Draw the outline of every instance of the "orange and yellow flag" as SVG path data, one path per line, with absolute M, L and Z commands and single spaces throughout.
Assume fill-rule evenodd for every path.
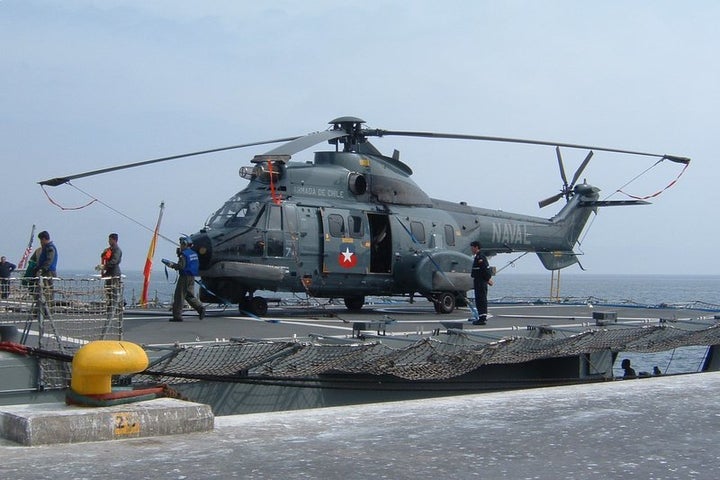
M 143 287 L 140 303 L 143 308 L 147 308 L 148 300 L 148 295 L 149 285 L 152 267 L 153 259 L 155 253 L 156 245 L 162 218 L 164 207 L 164 201 L 160 205 L 160 210 L 157 222 L 148 252 L 143 273 L 144 276 Z

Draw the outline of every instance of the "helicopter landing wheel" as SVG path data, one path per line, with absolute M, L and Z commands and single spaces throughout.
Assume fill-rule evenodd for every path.
M 442 314 L 448 314 L 452 312 L 455 308 L 456 304 L 456 299 L 454 294 L 448 292 L 444 292 L 437 295 L 434 302 L 436 311 Z
M 351 311 L 357 311 L 361 310 L 364 304 L 365 296 L 354 296 L 352 297 L 344 297 L 344 303 L 347 309 Z
M 262 297 L 256 296 L 258 297 L 252 297 L 249 301 L 250 307 L 250 311 L 256 315 L 263 316 L 267 314 L 268 309 L 268 305 L 266 300 Z
M 239 311 L 241 314 L 246 313 L 249 309 L 248 301 L 247 297 L 241 297 L 238 303 L 238 307 Z

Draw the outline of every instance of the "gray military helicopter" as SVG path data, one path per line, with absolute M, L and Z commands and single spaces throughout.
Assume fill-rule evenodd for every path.
M 254 294 L 257 290 L 301 292 L 320 298 L 343 298 L 348 310 L 361 310 L 367 296 L 421 295 L 432 301 L 438 313 L 448 313 L 465 303 L 465 293 L 472 289 L 470 241 L 480 241 L 487 256 L 512 252 L 535 252 L 546 269 L 558 270 L 579 262 L 573 249 L 588 219 L 598 206 L 647 204 L 639 200 L 599 201 L 599 189 L 586 183 L 576 183 L 596 150 L 654 157 L 688 164 L 689 158 L 600 147 L 500 137 L 372 129 L 365 128 L 363 119 L 348 116 L 332 120 L 330 129 L 298 137 L 290 137 L 171 156 L 42 181 L 41 185 L 56 186 L 77 178 L 179 158 L 272 143 L 284 143 L 252 160 L 252 165 L 240 167 L 240 176 L 250 182 L 244 189 L 228 199 L 190 239 L 200 258 L 201 300 L 208 303 L 238 303 L 240 310 L 263 316 L 267 311 L 267 300 Z M 555 146 L 563 185 L 559 193 L 539 202 L 540 208 L 565 198 L 567 203 L 550 219 L 487 209 L 431 198 L 411 179 L 412 169 L 400 160 L 398 151 L 386 157 L 368 141 L 369 137 L 401 136 L 507 142 Z M 559 147 L 590 150 L 587 156 L 568 182 Z M 316 152 L 313 162 L 293 162 L 292 155 L 325 141 L 334 146 L 333 150 Z

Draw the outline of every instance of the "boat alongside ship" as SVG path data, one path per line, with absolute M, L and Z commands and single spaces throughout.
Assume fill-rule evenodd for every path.
M 71 376 L 70 360 L 81 346 L 93 340 L 126 340 L 143 346 L 151 362 L 143 373 L 115 377 L 119 388 L 165 384 L 183 398 L 211 405 L 216 415 L 310 408 L 615 380 L 613 369 L 620 352 L 646 353 L 667 351 L 690 346 L 705 346 L 700 372 L 720 369 L 720 311 L 712 308 L 544 302 L 493 304 L 488 326 L 475 326 L 467 321 L 468 311 L 461 309 L 449 315 L 438 315 L 427 300 L 374 303 L 357 312 L 349 312 L 335 303 L 276 304 L 263 319 L 220 308 L 210 309 L 204 321 L 189 315 L 183 323 L 170 323 L 168 310 L 108 308 L 101 279 L 55 279 L 51 299 L 37 296 L 17 282 L 10 298 L 0 304 L 2 332 L 0 404 L 64 401 Z

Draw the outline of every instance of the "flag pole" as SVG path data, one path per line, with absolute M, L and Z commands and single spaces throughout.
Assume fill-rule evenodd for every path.
M 160 209 L 158 219 L 150 245 L 147 256 L 143 272 L 144 279 L 143 284 L 143 288 L 140 303 L 143 308 L 147 308 L 148 304 L 148 299 L 147 299 L 152 266 L 158 236 L 164 209 L 164 200 L 160 205 Z
M 26 268 L 27 264 L 29 258 L 32 253 L 32 248 L 36 226 L 37 225 L 33 224 L 28 244 L 25 250 L 21 259 L 18 263 L 17 268 L 19 270 Z

